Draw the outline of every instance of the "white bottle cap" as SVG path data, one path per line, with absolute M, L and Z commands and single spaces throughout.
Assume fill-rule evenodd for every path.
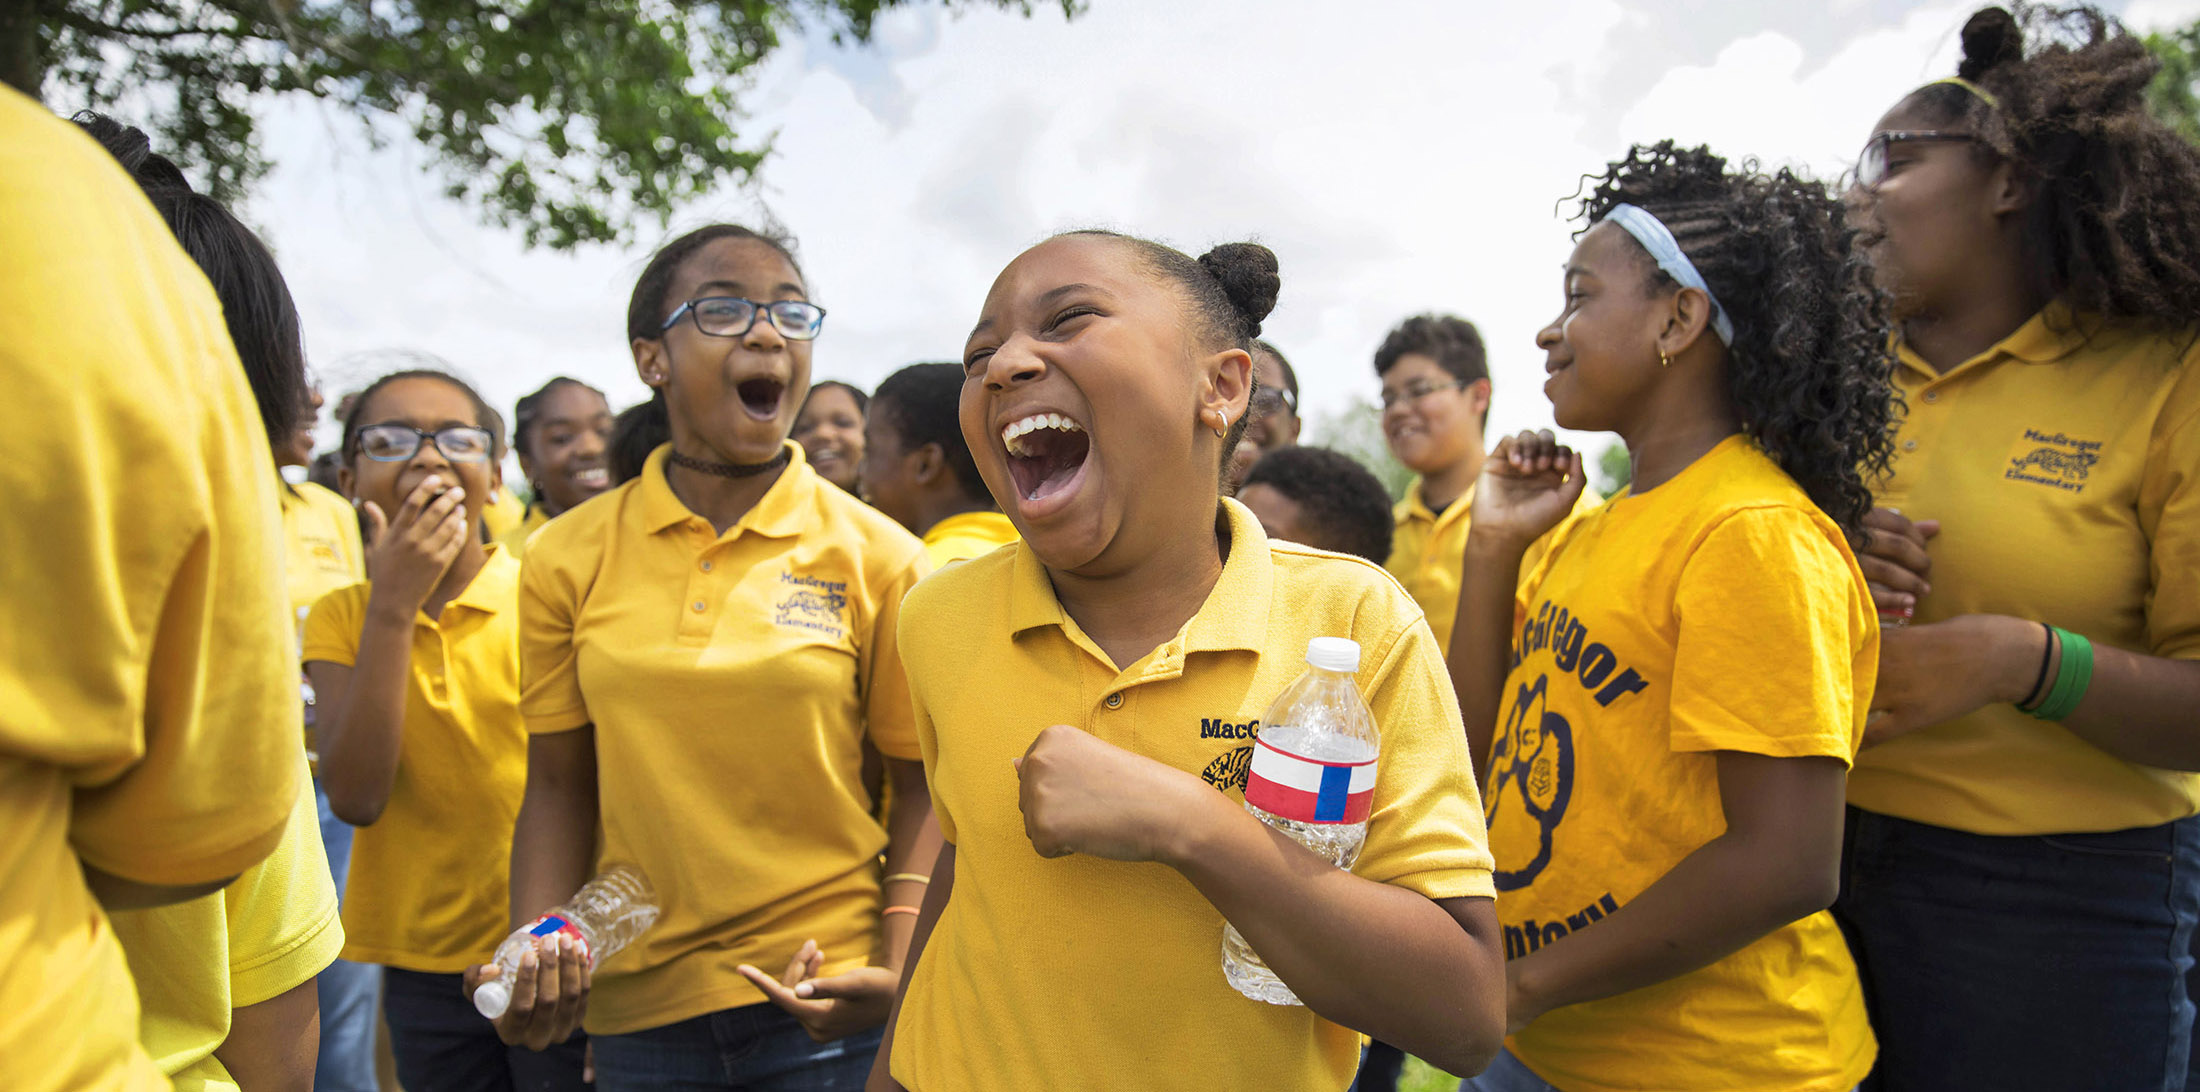
M 473 1001 L 478 1012 L 483 1016 L 493 1020 L 502 1016 L 508 1008 L 510 999 L 510 987 L 499 978 L 483 982 L 474 992 Z
M 1347 673 L 1355 672 L 1359 666 L 1361 650 L 1357 642 L 1347 638 L 1333 637 L 1317 637 L 1310 640 L 1306 655 L 1306 662 L 1319 669 Z

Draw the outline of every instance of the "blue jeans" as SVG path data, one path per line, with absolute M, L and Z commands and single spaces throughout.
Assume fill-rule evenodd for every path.
M 1399 1048 L 1376 1040 L 1362 1050 L 1359 1068 L 1354 1080 L 1345 1092 L 1396 1092 L 1402 1073 L 1405 1055 Z
M 1482 1074 L 1463 1079 L 1459 1087 L 1461 1092 L 1560 1092 L 1555 1087 L 1542 1080 L 1506 1049 L 1502 1049 Z
M 669 1025 L 628 1034 L 592 1036 L 598 1092 L 707 1092 L 738 1089 L 748 1092 L 854 1092 L 864 1087 L 884 1032 L 878 1027 L 827 1043 L 815 1043 L 792 1016 L 774 1005 L 762 1003 L 711 1013 Z
M 1880 1047 L 1879 1065 L 1865 1087 L 1881 1092 L 1970 1088 L 2015 1092 L 2085 1089 L 2177 1092 L 2186 1086 L 2195 1009 L 2187 984 L 2200 908 L 2200 817 L 2112 833 L 2014 837 L 1982 836 L 1850 809 L 1841 895 L 1834 909 L 1855 953 Z
M 380 967 L 337 960 L 315 977 L 320 1014 L 320 1038 L 314 1085 L 316 1092 L 379 1092 L 375 1055 L 377 998 L 381 981 Z M 340 903 L 344 894 L 354 829 L 335 817 L 317 779 L 312 783 L 318 810 L 320 833 Z
M 407 1092 L 587 1092 L 582 1078 L 586 1037 L 579 1034 L 539 1052 L 503 1043 L 490 1021 L 480 1015 L 463 989 L 462 975 L 417 972 L 390 966 L 384 969 L 384 1005 L 399 1082 Z

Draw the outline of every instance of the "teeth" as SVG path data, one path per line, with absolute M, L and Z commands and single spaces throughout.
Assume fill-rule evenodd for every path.
M 575 472 L 574 477 L 576 483 L 586 486 L 608 484 L 608 471 L 602 468 L 591 468 Z
M 1021 439 L 1026 435 L 1042 428 L 1076 432 L 1084 431 L 1076 423 L 1063 415 L 1049 412 L 1030 416 L 1013 422 L 1004 428 L 1001 435 L 1004 445 L 1011 455 L 1026 455 Z

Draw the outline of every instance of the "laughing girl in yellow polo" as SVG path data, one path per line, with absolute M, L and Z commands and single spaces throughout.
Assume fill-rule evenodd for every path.
M 942 1092 L 977 1089 L 1343 1089 L 1353 1078 L 1362 1031 L 1460 1072 L 1479 1070 L 1498 1044 L 1502 982 L 1488 856 L 1444 664 L 1420 610 L 1380 568 L 1361 560 L 1268 540 L 1249 511 L 1218 492 L 1254 388 L 1249 347 L 1279 288 L 1274 255 L 1250 243 L 1222 246 L 1198 261 L 1158 244 L 1106 233 L 1071 233 L 1032 247 L 999 274 L 966 347 L 960 427 L 989 488 L 1022 533 L 1022 543 L 944 569 L 911 593 L 901 622 L 917 726 L 941 827 L 947 838 L 920 922 L 920 948 L 871 1086 Z M 1357 677 L 1381 731 L 1381 755 L 1365 849 L 1344 872 L 1247 813 L 1241 787 L 1259 717 L 1298 674 L 1311 636 L 1352 637 L 1364 651 Z M 1307 1005 L 1275 1006 L 1238 994 L 1220 964 L 1225 917 Z
M 523 708 L 532 737 L 525 800 L 513 846 L 512 919 L 521 924 L 566 899 L 607 862 L 631 863 L 651 880 L 663 908 L 658 924 L 592 974 L 562 965 L 516 996 L 501 1025 L 509 1037 L 538 1046 L 566 1035 L 584 1005 L 600 1089 L 854 1087 L 869 1067 L 937 848 L 894 628 L 903 595 L 928 571 L 920 541 L 817 474 L 787 437 L 811 375 L 811 348 L 825 321 L 786 242 L 724 224 L 677 238 L 648 263 L 632 295 L 627 323 L 638 374 L 656 392 L 645 413 L 662 436 L 637 477 L 551 521 L 529 544 L 521 582 Z M 882 827 L 860 774 L 866 738 L 886 757 L 894 804 Z
M 1875 1049 L 1855 966 L 1829 913 L 1838 877 L 1846 773 L 1861 737 L 1879 643 L 1869 591 L 1850 547 L 1872 502 L 1865 477 L 1888 460 L 1891 363 L 1878 304 L 1837 200 L 1823 186 L 1782 171 L 1769 176 L 1669 142 L 1635 149 L 1586 187 L 1585 228 L 1564 269 L 1565 308 L 1540 334 L 1555 421 L 1564 428 L 1618 432 L 1634 460 L 1630 487 L 1561 530 L 1535 572 L 1516 580 L 1527 545 L 1567 513 L 1583 485 L 1581 459 L 1540 434 L 1502 441 L 1476 490 L 1451 666 L 1485 785 L 1508 964 L 1508 1049 L 1470 1092 L 1762 1090 L 1846 1092 L 1870 1071 Z

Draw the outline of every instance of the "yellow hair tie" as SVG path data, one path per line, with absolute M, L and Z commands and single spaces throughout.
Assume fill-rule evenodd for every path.
M 1957 86 L 1968 92 L 1990 107 L 1999 108 L 1998 97 L 1969 80 L 1959 77 L 1948 77 L 1932 81 L 1924 86 L 1949 85 Z

